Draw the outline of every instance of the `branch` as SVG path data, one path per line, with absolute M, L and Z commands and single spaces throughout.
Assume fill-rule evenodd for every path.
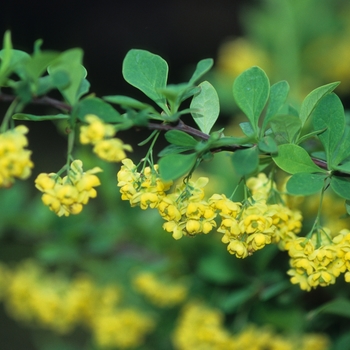
M 210 136 L 204 133 L 199 130 L 187 125 L 180 119 L 176 125 L 170 124 L 148 123 L 147 127 L 151 130 L 169 131 L 170 130 L 180 130 L 188 134 L 198 138 L 202 140 L 208 140 Z M 36 97 L 32 99 L 30 103 L 33 104 L 51 106 L 59 110 L 66 112 L 70 112 L 72 109 L 72 107 L 64 102 L 51 98 L 47 96 L 41 97 Z M 215 153 L 223 151 L 235 152 L 236 150 L 247 148 L 247 146 L 237 145 L 230 145 L 211 149 L 211 152 Z M 0 101 L 7 102 L 11 102 L 17 97 L 12 95 L 4 94 L 0 92 Z M 327 164 L 325 161 L 312 157 L 313 162 L 321 168 L 327 170 L 328 170 Z

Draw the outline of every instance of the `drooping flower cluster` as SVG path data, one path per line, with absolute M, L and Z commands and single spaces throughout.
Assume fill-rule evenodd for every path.
M 203 233 L 206 234 L 210 232 L 216 225 L 215 219 L 216 215 L 215 211 L 210 206 L 208 202 L 204 200 L 204 192 L 203 188 L 208 182 L 208 178 L 201 177 L 196 181 L 188 181 L 179 185 L 177 185 L 174 192 L 164 197 L 158 206 L 158 210 L 163 219 L 167 222 L 163 224 L 163 228 L 168 232 L 172 233 L 173 239 L 179 239 L 184 236 L 192 236 Z
M 325 350 L 330 348 L 330 340 L 324 334 L 303 334 L 298 337 L 289 337 L 280 335 L 276 333 L 270 328 L 251 326 L 245 327 L 240 333 L 232 334 L 225 329 L 224 322 L 224 316 L 220 311 L 202 303 L 194 301 L 190 301 L 183 308 L 172 336 L 172 340 L 175 350 L 181 350 L 204 349 L 231 350 L 238 350 L 242 349 L 249 350 L 281 349 L 286 350 L 311 350 L 316 349 Z
M 332 237 L 330 230 L 326 228 L 322 228 L 315 232 L 310 239 L 302 237 L 289 239 L 285 245 L 285 248 L 291 257 L 290 262 L 291 269 L 287 272 L 291 277 L 291 282 L 299 285 L 302 290 L 310 291 L 313 288 L 320 286 L 324 287 L 335 283 L 336 279 L 340 274 L 345 273 L 345 281 L 350 283 L 350 231 L 345 229 L 340 231 L 336 236 Z
M 224 195 L 214 194 L 207 202 L 203 188 L 208 184 L 208 178 L 202 177 L 195 181 L 187 180 L 177 185 L 171 193 L 167 193 L 173 183 L 162 181 L 158 173 L 158 166 L 146 167 L 142 173 L 137 172 L 137 166 L 129 159 L 125 159 L 117 177 L 123 200 L 128 200 L 132 206 L 139 206 L 143 209 L 152 208 L 157 208 L 160 215 L 166 221 L 163 225 L 164 230 L 171 233 L 176 240 L 186 236 L 193 236 L 202 233 L 206 234 L 212 231 L 217 225 L 215 219 L 218 213 L 221 218 L 221 222 L 217 231 L 224 234 L 222 241 L 227 244 L 229 252 L 240 258 L 244 258 L 271 243 L 278 243 L 283 246 L 285 238 L 292 234 L 300 233 L 302 216 L 299 211 L 293 210 L 282 204 L 268 204 L 267 201 L 271 190 L 276 190 L 276 184 L 269 180 L 265 174 L 260 174 L 256 177 L 250 178 L 246 183 L 252 195 L 243 203 L 232 201 Z
M 80 142 L 83 144 L 90 144 L 94 145 L 93 152 L 97 154 L 100 158 L 109 162 L 119 162 L 124 159 L 126 155 L 125 151 L 132 151 L 132 147 L 130 145 L 124 144 L 122 140 L 113 137 L 115 133 L 115 129 L 113 125 L 104 123 L 97 115 L 90 114 L 85 117 L 85 119 L 88 125 L 81 126 L 80 131 Z
M 39 174 L 35 181 L 36 188 L 43 192 L 42 199 L 43 203 L 49 207 L 51 211 L 55 212 L 59 216 L 68 216 L 71 214 L 78 214 L 83 210 L 83 205 L 87 204 L 90 198 L 94 198 L 98 195 L 94 187 L 101 185 L 100 184 L 100 180 L 95 174 L 102 171 L 100 168 L 96 167 L 85 172 L 83 170 L 83 164 L 81 160 L 74 160 L 67 172 L 66 176 L 62 178 L 57 173 L 43 173 Z
M 19 125 L 13 129 L 0 134 L 0 187 L 9 187 L 15 182 L 15 178 L 26 179 L 31 175 L 31 168 L 33 168 L 33 164 L 30 159 L 31 151 L 23 149 L 29 144 L 25 135 L 28 131 L 27 127 L 23 125 Z
M 244 203 L 238 202 L 234 202 L 223 195 L 214 194 L 209 200 L 210 205 L 218 212 L 221 218 L 221 222 L 218 231 L 224 234 L 222 238 L 222 242 L 228 244 L 227 248 L 229 252 L 239 258 L 244 258 L 265 247 L 266 244 L 284 242 L 284 238 L 292 234 L 296 234 L 300 232 L 302 218 L 300 212 L 292 210 L 281 204 L 268 204 L 267 200 L 270 192 L 270 188 L 275 188 L 275 184 L 268 180 L 264 174 L 259 174 L 259 177 L 250 178 L 246 184 L 252 194 Z
M 172 182 L 166 182 L 161 179 L 158 172 L 158 165 L 154 165 L 153 167 L 146 167 L 141 173 L 137 171 L 137 166 L 129 158 L 122 161 L 123 165 L 117 175 L 118 181 L 118 185 L 120 188 L 121 195 L 122 200 L 128 200 L 131 206 L 140 206 L 141 209 L 154 208 L 158 207 L 160 202 L 172 185 Z
M 77 326 L 81 326 L 90 331 L 98 348 L 108 348 L 133 349 L 143 344 L 145 335 L 154 329 L 154 319 L 147 314 L 133 307 L 126 307 L 122 305 L 122 290 L 120 286 L 114 284 L 98 285 L 87 275 L 79 275 L 71 279 L 66 278 L 60 274 L 49 274 L 33 261 L 26 261 L 13 269 L 0 265 L 1 272 L 5 272 L 6 278 L 0 279 L 0 288 L 5 306 L 10 316 L 19 321 L 35 326 L 62 334 L 66 334 L 74 330 Z
M 135 288 L 139 293 L 143 295 L 154 305 L 158 307 L 172 307 L 184 301 L 187 296 L 187 289 L 184 284 L 176 283 L 175 282 L 167 283 L 163 281 L 153 273 L 149 272 L 143 272 L 136 275 L 133 280 L 133 284 Z

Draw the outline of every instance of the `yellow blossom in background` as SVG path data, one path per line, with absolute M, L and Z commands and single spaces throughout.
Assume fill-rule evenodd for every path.
M 155 324 L 152 318 L 136 309 L 130 308 L 124 308 L 126 309 L 115 310 L 115 312 L 109 313 L 96 313 L 92 327 L 93 336 L 97 345 L 103 348 L 133 349 L 143 344 L 145 336 L 154 328 Z
M 28 128 L 22 124 L 13 129 L 5 131 L 4 133 L 0 134 L 0 187 L 9 187 L 15 182 L 15 178 L 26 179 L 31 175 L 31 169 L 34 165 L 30 159 L 31 151 L 24 149 L 28 144 L 25 134 L 28 134 Z
M 132 148 L 130 145 L 124 144 L 122 140 L 113 137 L 116 131 L 113 125 L 104 123 L 105 122 L 95 115 L 90 114 L 85 117 L 85 119 L 88 124 L 80 127 L 80 142 L 83 144 L 90 144 L 94 145 L 93 152 L 99 156 L 102 159 L 109 162 L 119 162 L 127 157 L 125 151 L 131 152 Z
M 241 37 L 228 41 L 220 46 L 218 54 L 217 62 L 217 66 L 218 70 L 226 75 L 229 75 L 232 81 L 232 78 L 237 76 L 245 70 L 251 67 L 256 65 L 268 72 L 270 63 L 268 57 L 264 51 L 260 49 L 254 44 L 245 38 Z
M 133 284 L 135 288 L 139 293 L 143 295 L 154 305 L 158 307 L 172 307 L 184 301 L 187 296 L 187 288 L 182 284 L 173 282 L 167 283 L 159 278 L 154 274 L 150 272 L 143 272 L 136 275 L 133 279 Z
M 177 350 L 208 349 L 225 350 L 263 350 L 267 349 L 286 350 L 309 350 L 313 349 L 322 350 L 326 350 L 330 348 L 330 342 L 327 336 L 320 334 L 304 334 L 298 337 L 289 337 L 278 334 L 268 327 L 247 326 L 237 333 L 231 333 L 225 328 L 224 321 L 224 316 L 219 309 L 216 309 L 198 301 L 190 301 L 184 306 L 178 319 L 176 327 L 172 335 L 173 346 Z
M 51 211 L 55 212 L 59 216 L 68 216 L 71 214 L 78 214 L 83 210 L 83 205 L 87 204 L 90 198 L 94 198 L 98 195 L 94 187 L 95 187 L 100 185 L 100 181 L 95 174 L 102 171 L 100 168 L 96 167 L 85 172 L 83 170 L 83 163 L 79 159 L 72 162 L 68 171 L 68 175 L 62 178 L 54 173 L 43 173 L 39 174 L 35 181 L 35 185 L 38 190 L 44 193 L 42 196 L 43 203 L 49 207 Z
M 120 287 L 113 284 L 98 286 L 88 275 L 79 275 L 73 279 L 68 279 L 57 273 L 47 273 L 36 263 L 32 261 L 25 261 L 15 268 L 9 270 L 1 265 L 1 272 L 7 270 L 6 279 L 1 275 L 0 282 L 0 290 L 3 290 L 3 300 L 9 315 L 18 321 L 62 334 L 66 334 L 74 330 L 78 326 L 82 326 L 91 332 L 95 342 L 98 346 L 110 348 L 116 347 L 123 349 L 133 348 L 142 344 L 146 334 L 153 330 L 155 324 L 152 318 L 136 308 L 122 307 L 120 305 L 122 295 Z

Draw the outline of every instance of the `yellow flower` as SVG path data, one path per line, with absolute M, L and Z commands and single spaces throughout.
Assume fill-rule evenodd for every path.
M 105 124 L 98 116 L 91 114 L 85 115 L 85 119 L 88 124 L 87 126 L 81 126 L 80 131 L 80 142 L 83 144 L 93 144 L 104 139 L 106 137 L 111 137 L 115 134 L 115 130 L 113 126 L 109 124 Z
M 95 187 L 100 185 L 100 181 L 95 174 L 103 170 L 97 167 L 96 167 L 85 172 L 83 170 L 83 163 L 79 160 L 75 160 L 71 164 L 68 175 L 62 178 L 55 173 L 47 174 L 45 173 L 39 174 L 35 181 L 36 188 L 43 192 L 42 199 L 43 203 L 48 206 L 50 210 L 54 212 L 59 216 L 66 216 L 79 214 L 83 210 L 83 205 L 87 204 L 90 198 L 94 198 L 98 195 L 94 187 Z
M 19 125 L 12 130 L 8 130 L 0 135 L 0 187 L 9 187 L 15 182 L 15 178 L 26 179 L 31 175 L 31 168 L 33 168 L 33 164 L 30 159 L 31 151 L 23 149 L 29 144 L 25 135 L 28 131 L 27 127 L 23 125 Z
M 129 145 L 123 143 L 120 139 L 116 138 L 111 139 L 103 140 L 96 142 L 93 151 L 102 159 L 111 162 L 119 162 L 127 157 L 125 151 L 132 151 L 132 147 Z
M 156 306 L 161 307 L 172 307 L 182 302 L 186 297 L 188 291 L 184 284 L 172 282 L 170 283 L 162 280 L 153 273 L 149 272 L 142 272 L 133 277 L 133 284 L 135 288 L 138 292 L 146 297 L 150 302 Z

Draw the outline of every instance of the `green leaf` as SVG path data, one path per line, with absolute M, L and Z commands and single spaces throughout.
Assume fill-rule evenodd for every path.
M 158 153 L 159 158 L 160 157 L 164 157 L 171 154 L 177 154 L 192 150 L 193 150 L 193 147 L 180 146 L 173 144 L 171 144 L 167 146 L 162 150 Z
M 345 203 L 346 212 L 349 216 L 350 214 L 350 200 L 346 200 Z
M 290 288 L 291 285 L 289 281 L 285 281 L 285 280 L 276 283 L 262 290 L 260 294 L 260 300 L 265 301 L 266 301 L 280 294 L 289 288 Z
M 66 74 L 68 74 L 70 83 L 66 87 L 57 86 L 57 88 L 61 93 L 62 95 L 71 106 L 74 106 L 79 99 L 81 94 L 80 93 L 82 84 L 84 84 L 83 81 L 87 74 L 86 69 L 82 66 L 83 52 L 80 48 L 75 48 L 62 52 L 54 63 L 48 67 L 48 72 L 51 76 L 57 74 L 57 72 L 62 71 Z
M 0 69 L 0 87 L 2 84 L 2 82 L 9 73 L 9 69 L 11 62 L 12 52 L 12 48 L 11 35 L 10 31 L 6 31 L 4 35 L 3 42 L 3 50 L 0 51 L 1 64 Z
M 325 174 L 298 173 L 296 172 L 288 181 L 286 187 L 289 194 L 294 195 L 300 195 L 305 196 L 317 193 L 321 191 L 324 185 L 324 181 L 326 176 Z
M 258 145 L 259 150 L 265 153 L 271 154 L 277 154 L 278 150 L 277 144 L 274 138 L 269 135 L 268 135 L 259 140 Z
M 335 164 L 333 160 L 334 153 L 343 135 L 345 126 L 345 118 L 343 106 L 338 96 L 333 93 L 331 93 L 322 98 L 315 109 L 312 117 L 313 125 L 315 130 L 325 129 L 325 131 L 318 135 L 318 137 L 324 146 L 327 156 L 327 160 L 329 168 L 332 168 Z
M 41 116 L 23 113 L 17 113 L 12 116 L 13 119 L 17 120 L 36 121 L 56 120 L 64 119 L 68 119 L 70 117 L 69 116 L 65 114 L 47 115 L 39 115 Z
M 35 82 L 47 69 L 47 67 L 51 64 L 59 57 L 59 53 L 57 52 L 43 51 L 45 52 L 40 52 L 31 56 L 30 60 L 27 60 L 24 66 L 26 77 L 30 79 Z
M 145 109 L 149 109 L 154 110 L 154 108 L 150 105 L 139 101 L 133 98 L 127 96 L 121 95 L 115 95 L 113 96 L 104 96 L 103 99 L 108 102 L 110 103 L 117 104 L 123 107 L 124 108 Z
M 330 185 L 334 192 L 339 195 L 339 196 L 348 200 L 350 200 L 350 181 L 348 177 L 332 176 L 331 179 Z
M 324 129 L 318 130 L 313 131 L 302 136 L 303 137 L 298 138 L 297 143 L 299 144 L 305 141 L 310 138 L 315 137 L 313 136 L 317 136 L 322 133 L 327 129 L 325 127 Z M 326 155 L 324 152 L 325 156 L 325 160 L 326 159 Z
M 257 292 L 259 287 L 255 285 L 249 285 L 236 291 L 230 292 L 229 295 L 228 295 L 223 298 L 219 298 L 221 299 L 220 306 L 225 312 L 233 312 L 236 310 L 256 295 Z
M 206 73 L 210 70 L 213 65 L 214 61 L 212 60 L 214 59 L 209 58 L 199 61 L 193 74 L 190 80 L 189 79 L 189 84 L 193 85 L 199 79 Z
M 241 122 L 243 123 L 239 123 L 239 125 L 242 131 L 246 136 L 254 138 L 255 132 L 253 128 L 251 123 L 249 122 Z
M 296 139 L 299 134 L 301 127 L 301 122 L 299 118 L 295 116 L 291 115 L 278 115 L 270 118 L 270 123 L 272 131 L 275 135 L 276 141 L 278 144 L 291 143 L 295 143 Z
M 233 96 L 238 106 L 246 115 L 257 134 L 258 128 L 258 121 L 268 99 L 270 90 L 270 86 L 268 78 L 264 71 L 260 68 L 255 66 L 241 73 L 235 80 L 233 86 Z
M 338 164 L 350 156 L 350 126 L 346 125 L 344 129 L 344 132 L 340 141 L 339 140 L 338 146 L 334 152 L 333 161 L 334 164 Z
M 174 154 L 168 155 L 164 157 L 159 160 L 159 170 L 161 178 L 166 181 L 170 180 L 174 180 L 188 173 L 194 166 L 196 162 L 197 156 L 194 152 L 191 154 Z
M 179 146 L 190 147 L 194 148 L 198 142 L 198 141 L 193 138 L 193 137 L 182 131 L 178 130 L 171 130 L 165 133 L 165 137 L 168 142 Z
M 320 314 L 323 313 L 331 314 L 348 318 L 350 318 L 350 301 L 347 299 L 341 298 L 337 298 L 313 310 L 308 314 L 308 318 L 311 319 Z
M 350 174 L 350 161 L 346 162 L 342 164 L 335 167 L 335 170 L 340 171 L 343 173 L 345 173 Z
M 285 81 L 281 81 L 277 83 L 272 85 L 270 91 L 270 95 L 268 105 L 262 126 L 262 131 L 264 132 L 271 118 L 278 114 L 281 109 L 283 106 L 287 98 L 289 91 L 289 84 Z
M 208 134 L 212 128 L 216 121 L 219 115 L 220 110 L 219 99 L 218 95 L 214 87 L 209 83 L 209 82 L 205 81 L 198 85 L 201 89 L 199 93 L 193 97 L 190 107 L 191 108 L 198 110 L 198 112 L 192 112 L 192 116 L 199 127 L 201 131 Z
M 336 82 L 328 84 L 327 84 L 317 88 L 309 93 L 306 97 L 302 103 L 300 111 L 300 118 L 302 123 L 302 127 L 306 122 L 307 120 L 313 112 L 317 105 L 323 97 L 334 90 L 340 83 L 341 82 Z
M 96 115 L 106 123 L 112 123 L 121 122 L 124 120 L 117 111 L 110 105 L 102 100 L 98 98 L 92 97 L 94 98 L 86 98 L 78 102 L 74 108 L 72 113 L 75 117 L 81 121 L 85 122 L 85 116 L 88 114 L 92 114 Z
M 241 150 L 238 150 L 233 154 L 231 158 L 234 166 L 235 172 L 240 176 L 244 176 L 252 174 L 257 169 L 259 162 L 259 155 L 258 148 L 256 147 L 253 147 L 245 149 Z
M 163 95 L 157 91 L 160 88 L 165 88 L 168 74 L 168 66 L 166 61 L 162 58 L 145 50 L 133 49 L 128 52 L 123 61 L 122 72 L 124 79 L 130 84 L 137 88 L 163 108 L 166 106 L 166 101 Z
M 278 155 L 273 157 L 274 162 L 283 170 L 288 173 L 292 174 L 299 173 L 308 173 L 321 172 L 325 173 L 326 171 L 315 164 L 306 150 L 299 146 L 294 144 L 284 144 L 279 146 L 278 147 Z

